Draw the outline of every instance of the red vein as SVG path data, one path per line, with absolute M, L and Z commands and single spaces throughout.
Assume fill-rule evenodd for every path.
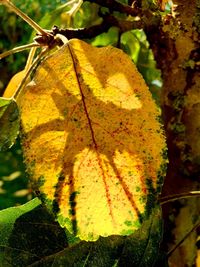
M 76 76 L 77 82 L 79 86 L 81 95 L 82 96 L 82 100 L 85 112 L 88 122 L 90 130 L 93 143 L 94 144 L 97 155 L 98 163 L 102 174 L 104 185 L 105 186 L 107 202 L 109 207 L 110 214 L 113 221 L 114 223 L 114 219 L 111 207 L 111 199 L 110 194 L 108 188 L 108 186 L 106 182 L 106 178 L 103 170 L 102 161 L 99 154 L 98 150 L 98 146 L 95 139 L 94 131 L 92 127 L 91 121 L 88 113 L 85 101 L 85 96 L 84 96 L 81 84 L 78 78 L 76 66 L 76 64 L 74 60 L 74 56 L 69 44 L 68 46 L 70 54 L 71 54 L 73 65 Z
M 101 127 L 101 125 L 95 122 L 92 123 L 95 124 L 100 128 L 102 129 L 109 135 L 114 139 L 112 140 L 115 140 L 118 145 L 122 145 L 122 146 L 124 145 L 120 140 L 116 139 L 114 135 L 105 129 L 106 128 Z M 142 191 L 145 191 L 146 189 L 146 188 L 145 184 L 144 179 L 141 178 L 140 181 L 141 179 L 142 187 Z M 129 154 L 134 155 L 134 152 L 128 149 L 127 148 L 128 153 L 131 153 Z
M 105 84 L 106 85 L 113 87 L 122 93 L 124 93 L 122 94 L 126 96 L 126 98 L 129 98 L 131 96 L 129 95 L 123 91 L 122 91 L 120 87 L 119 89 L 119 87 L 115 85 L 110 83 L 111 82 L 106 81 Z M 81 69 L 95 77 L 94 73 L 91 72 L 85 68 L 81 67 L 79 68 Z
M 106 80 L 106 85 L 111 86 L 117 89 L 122 93 L 123 93 L 128 99 L 130 95 L 128 95 L 117 86 L 112 84 L 107 81 Z M 95 76 L 94 73 L 91 72 L 87 69 L 80 66 L 80 70 L 81 69 L 90 74 L 93 76 Z M 78 52 L 82 54 L 84 54 L 83 51 L 76 48 L 73 48 L 73 50 Z

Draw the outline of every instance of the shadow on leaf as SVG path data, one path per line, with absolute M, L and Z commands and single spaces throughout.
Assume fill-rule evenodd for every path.
M 141 76 L 126 55 L 114 48 L 94 48 L 79 40 L 71 40 L 68 44 L 42 62 L 36 73 L 32 82 L 27 86 L 20 99 L 21 104 L 22 124 L 24 135 L 23 144 L 26 163 L 34 181 L 39 182 L 39 188 L 47 205 L 57 214 L 59 223 L 82 239 L 90 241 L 95 240 L 100 236 L 108 236 L 114 234 L 129 235 L 139 228 L 151 213 L 160 189 L 159 185 L 161 176 L 157 176 L 164 161 L 162 152 L 165 147 L 165 143 L 160 124 L 157 120 L 159 113 Z M 109 64 L 104 63 L 108 60 Z

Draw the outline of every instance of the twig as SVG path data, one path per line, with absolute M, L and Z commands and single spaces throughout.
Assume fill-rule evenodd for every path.
M 73 2 L 74 4 L 74 6 L 66 13 L 70 16 L 74 16 L 79 9 L 82 4 L 83 0 L 78 0 L 78 3 L 77 1 Z
M 200 191 L 191 191 L 189 192 L 178 194 L 162 197 L 160 199 L 160 203 L 161 205 L 171 202 L 181 199 L 193 197 L 200 197 Z
M 29 53 L 27 61 L 24 69 L 26 73 L 27 71 L 28 73 L 28 71 L 31 66 L 37 49 L 37 47 L 33 47 L 33 49 L 32 47 Z
M 101 24 L 92 26 L 88 28 L 74 29 L 59 29 L 58 27 L 54 26 L 53 30 L 52 28 L 53 35 L 60 34 L 64 35 L 68 39 L 76 38 L 85 39 L 89 39 L 94 37 L 104 32 L 108 31 L 110 27 L 118 27 L 120 30 L 120 32 L 124 32 L 129 31 L 133 29 L 140 29 L 144 28 L 144 24 L 142 20 L 134 21 L 130 21 L 120 20 L 111 15 L 108 15 L 103 17 L 103 21 Z
M 43 48 L 45 49 L 41 52 L 30 66 L 21 82 L 15 92 L 13 96 L 11 97 L 16 100 L 19 95 L 21 91 L 22 86 L 24 86 L 24 85 L 27 80 L 27 79 L 31 73 L 37 65 L 42 58 L 49 52 L 49 49 L 47 48 Z M 30 53 L 30 57 L 32 57 L 32 50 Z
M 3 58 L 12 54 L 20 52 L 34 47 L 40 47 L 41 45 L 37 43 L 34 42 L 26 45 L 25 45 L 14 48 L 5 52 L 1 54 L 0 55 L 0 60 Z

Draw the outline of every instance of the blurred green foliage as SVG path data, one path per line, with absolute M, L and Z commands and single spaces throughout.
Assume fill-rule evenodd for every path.
M 25 174 L 25 167 L 23 163 L 21 147 L 20 149 L 19 139 L 16 143 L 9 151 L 0 153 L 0 209 L 7 208 L 15 205 L 24 203 L 31 198 L 31 192 L 28 188 L 28 183 L 27 178 Z
M 146 81 L 156 101 L 159 105 L 159 96 L 162 83 L 160 71 L 156 69 L 156 64 L 154 60 L 152 52 L 149 47 L 144 31 L 140 30 L 134 30 L 120 34 L 119 30 L 115 27 L 111 27 L 106 33 L 103 33 L 88 41 L 93 45 L 99 47 L 108 45 L 112 45 L 122 49 L 126 52 L 135 63 Z M 40 0 L 28 0 L 26 1 L 18 0 L 13 1 L 16 5 L 44 28 L 49 29 L 54 25 L 65 28 L 70 27 L 78 28 L 83 27 L 87 27 L 101 23 L 102 19 L 98 14 L 100 7 L 94 3 L 84 2 L 79 11 L 72 18 L 65 12 L 70 8 L 65 6 L 66 1 L 58 0 L 54 1 Z M 0 154 L 0 209 L 24 203 L 33 197 L 30 188 L 29 183 L 25 173 L 25 167 L 23 163 L 22 153 L 19 140 L 10 150 Z M 32 29 L 20 18 L 11 12 L 3 6 L 0 6 L 0 19 L 1 23 L 0 34 L 0 53 L 20 45 L 29 43 L 34 36 Z M 8 57 L 0 61 L 0 96 L 2 94 L 6 84 L 13 75 L 24 68 L 28 52 L 22 52 Z M 125 15 L 114 12 L 114 16 L 120 16 L 120 18 L 125 18 Z M 107 8 L 101 8 L 101 12 L 108 12 Z M 125 0 L 120 2 L 129 3 Z
M 14 47 L 22 45 L 28 43 L 32 32 L 32 28 L 19 17 L 7 8 L 1 5 L 0 8 L 0 19 L 1 23 L 0 32 L 0 53 L 11 49 Z M 12 2 L 19 8 L 24 12 L 28 14 L 31 18 L 37 22 L 41 20 L 44 15 L 54 10 L 66 1 L 56 0 L 51 2 L 47 0 L 36 1 L 30 0 L 25 1 L 21 0 L 13 0 Z M 27 52 L 16 54 L 8 57 L 0 61 L 1 76 L 0 77 L 0 95 L 5 87 L 5 85 L 12 76 L 17 72 L 23 68 L 26 62 Z

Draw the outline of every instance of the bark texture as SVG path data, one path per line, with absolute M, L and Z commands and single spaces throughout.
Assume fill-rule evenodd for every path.
M 167 137 L 169 162 L 168 171 L 163 190 L 163 195 L 168 195 L 177 194 L 194 190 L 199 190 L 200 184 L 200 72 L 199 74 L 200 66 L 200 38 L 200 8 L 199 1 L 173 0 L 173 10 L 172 15 L 168 15 L 164 18 L 159 28 L 147 29 L 147 34 L 157 62 L 159 67 L 162 71 L 163 81 L 163 92 L 162 99 L 163 115 Z M 171 205 L 166 205 L 163 210 L 165 216 L 165 212 L 171 210 L 171 215 L 170 222 L 173 227 L 174 243 L 176 243 L 183 238 L 186 233 L 200 220 L 200 205 L 199 198 L 192 198 L 178 202 Z M 170 266 L 177 267 L 181 267 L 185 266 L 192 267 L 196 259 L 197 251 L 195 245 L 197 235 L 194 231 L 173 253 L 170 258 Z M 175 244 L 171 244 L 170 249 Z

